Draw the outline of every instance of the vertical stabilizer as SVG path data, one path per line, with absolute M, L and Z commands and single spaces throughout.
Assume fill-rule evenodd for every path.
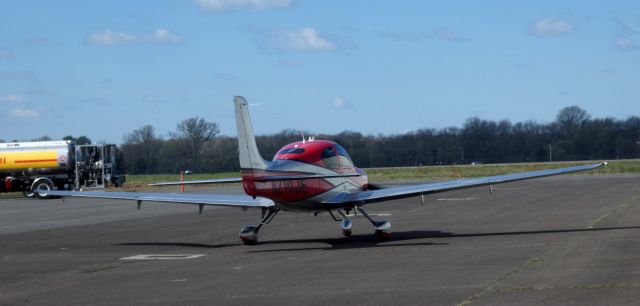
M 234 98 L 236 118 L 238 138 L 238 145 L 240 165 L 241 169 L 245 170 L 252 169 L 262 170 L 267 169 L 269 163 L 261 157 L 256 144 L 251 122 L 249 114 L 247 101 L 242 96 L 235 96 Z

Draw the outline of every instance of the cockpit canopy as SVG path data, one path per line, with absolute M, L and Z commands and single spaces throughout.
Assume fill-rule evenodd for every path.
M 299 142 L 292 143 L 284 147 L 277 152 L 273 160 L 275 162 L 283 160 L 292 160 L 312 164 L 337 171 L 340 170 L 354 169 L 354 166 L 346 150 L 341 146 L 334 142 L 322 140 L 315 140 L 311 141 Z

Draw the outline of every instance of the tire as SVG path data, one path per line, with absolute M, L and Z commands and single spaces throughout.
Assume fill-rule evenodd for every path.
M 31 191 L 29 188 L 29 190 L 25 190 L 23 191 L 23 195 L 28 198 L 34 198 L 35 196 L 35 194 L 32 189 Z
M 53 190 L 53 186 L 50 181 L 44 179 L 39 181 L 38 181 L 34 184 L 32 188 L 33 192 L 35 192 L 35 196 L 40 199 L 47 199 L 51 197 L 47 195 L 47 191 L 51 191 Z M 34 191 L 39 191 L 37 192 Z

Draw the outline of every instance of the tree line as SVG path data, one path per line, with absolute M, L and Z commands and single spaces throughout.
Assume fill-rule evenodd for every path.
M 360 167 L 389 167 L 483 163 L 526 162 L 584 160 L 604 160 L 640 158 L 640 117 L 634 116 L 625 119 L 605 118 L 593 118 L 584 110 L 577 106 L 569 106 L 560 110 L 554 122 L 544 123 L 529 121 L 513 123 L 508 120 L 493 121 L 474 117 L 467 119 L 461 127 L 426 128 L 402 134 L 386 135 L 365 135 L 356 131 L 346 131 L 336 134 L 313 134 L 307 131 L 287 129 L 275 134 L 257 136 L 256 141 L 263 157 L 269 159 L 284 145 L 302 139 L 302 135 L 314 135 L 316 139 L 332 140 L 346 148 L 355 164 Z M 126 169 L 127 174 L 178 173 L 187 169 L 196 172 L 231 172 L 239 170 L 237 138 L 220 135 L 218 125 L 198 117 L 186 119 L 176 125 L 176 130 L 165 137 L 158 135 L 153 125 L 145 125 L 125 135 L 118 156 L 119 168 Z M 77 144 L 92 144 L 91 139 L 86 136 L 74 137 L 70 135 L 63 138 L 67 140 L 75 140 Z M 52 140 L 47 135 L 33 140 Z
M 569 106 L 560 110 L 554 122 L 544 124 L 531 121 L 513 123 L 508 120 L 494 121 L 473 117 L 466 120 L 462 127 L 428 128 L 397 135 L 367 135 L 354 131 L 346 131 L 336 134 L 315 134 L 316 139 L 325 139 L 334 141 L 346 148 L 355 164 L 360 167 L 386 167 L 480 163 L 553 161 L 640 158 L 640 117 L 633 116 L 626 119 L 604 118 L 593 119 L 586 111 L 576 106 Z M 186 170 L 197 172 L 216 172 L 239 171 L 239 166 L 236 137 L 219 136 L 218 124 L 196 117 L 187 119 L 177 124 L 176 129 L 166 138 L 159 136 L 152 125 L 146 125 L 124 136 L 121 147 L 122 159 L 129 174 L 176 173 Z M 256 140 L 263 157 L 269 159 L 284 145 L 302 139 L 302 135 L 312 135 L 308 132 L 288 129 L 275 134 L 257 136 Z

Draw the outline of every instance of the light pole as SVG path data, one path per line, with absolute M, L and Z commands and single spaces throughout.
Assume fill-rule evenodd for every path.
M 554 161 L 552 159 L 552 149 L 551 144 L 548 145 L 549 151 L 549 160 L 550 162 Z
M 459 146 L 459 147 L 461 154 L 461 161 L 464 161 L 464 148 L 461 146 Z

